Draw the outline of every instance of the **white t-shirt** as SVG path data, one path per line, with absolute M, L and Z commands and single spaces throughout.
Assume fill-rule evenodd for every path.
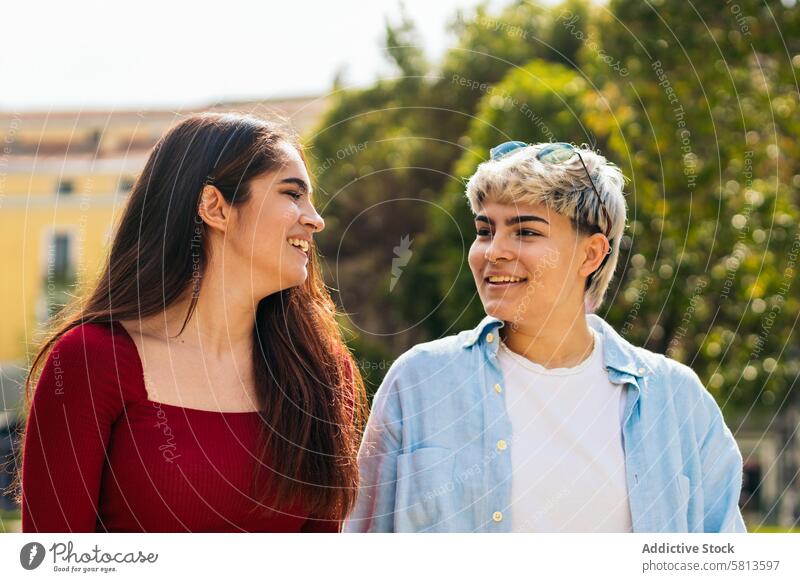
M 575 367 L 547 369 L 513 352 L 504 343 L 499 347 L 498 360 L 503 373 L 507 407 L 513 432 L 509 448 L 512 456 L 512 515 L 514 532 L 631 532 L 632 527 L 627 488 L 621 426 L 625 402 L 625 385 L 611 383 L 603 363 L 602 336 L 590 328 L 595 340 L 591 355 Z

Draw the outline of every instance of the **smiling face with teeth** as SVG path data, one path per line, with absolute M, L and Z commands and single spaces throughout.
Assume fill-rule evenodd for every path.
M 242 283 L 252 288 L 258 298 L 289 288 L 302 285 L 308 277 L 308 265 L 312 246 L 313 234 L 324 229 L 324 221 L 316 211 L 311 198 L 311 183 L 304 161 L 293 147 L 285 145 L 286 161 L 276 170 L 256 177 L 249 182 L 249 198 L 245 203 L 233 207 L 235 218 L 234 227 L 225 232 L 225 261 L 230 263 L 233 259 L 241 266 L 236 277 L 243 276 Z
M 604 254 L 606 244 L 595 237 L 578 234 L 569 218 L 559 214 L 540 204 L 508 204 L 486 201 L 475 216 L 476 236 L 469 253 L 469 263 L 486 313 L 504 321 L 524 325 L 526 321 L 560 322 L 562 313 L 574 314 L 576 309 L 582 309 L 586 278 L 596 269 Z

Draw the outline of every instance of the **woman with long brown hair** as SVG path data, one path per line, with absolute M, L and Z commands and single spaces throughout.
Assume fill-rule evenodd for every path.
M 355 501 L 358 473 L 355 458 L 364 403 L 363 384 L 335 322 L 335 309 L 320 276 L 312 236 L 325 226 L 311 201 L 311 186 L 302 151 L 295 139 L 272 123 L 241 115 L 201 114 L 190 116 L 168 132 L 155 147 L 133 189 L 112 242 L 109 258 L 94 289 L 68 311 L 36 356 L 26 383 L 26 394 L 35 382 L 25 434 L 21 487 L 22 531 L 336 531 Z

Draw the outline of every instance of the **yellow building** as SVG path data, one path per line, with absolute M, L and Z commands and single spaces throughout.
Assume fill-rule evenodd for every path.
M 133 183 L 152 147 L 165 130 L 192 111 L 153 110 L 137 111 L 108 111 L 29 113 L 0 113 L 0 289 L 0 410 L 15 408 L 19 398 L 18 384 L 50 314 L 72 294 L 78 293 L 95 279 L 107 251 L 115 220 L 120 213 Z M 285 120 L 299 132 L 304 132 L 318 120 L 325 107 L 324 99 L 308 99 L 221 104 L 205 109 L 243 112 Z

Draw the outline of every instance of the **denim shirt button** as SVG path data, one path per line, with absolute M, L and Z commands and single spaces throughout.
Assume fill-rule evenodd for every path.
M 492 518 L 494 522 L 498 522 L 502 521 L 503 517 L 503 516 L 502 512 L 498 511 L 496 511 L 492 514 Z
M 494 337 L 493 333 L 488 333 L 486 337 L 486 341 L 489 343 L 491 343 L 494 341 Z

